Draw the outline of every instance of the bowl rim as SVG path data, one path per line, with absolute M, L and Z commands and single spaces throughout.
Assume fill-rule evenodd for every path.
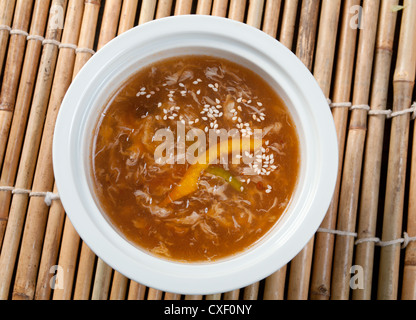
M 77 75 L 69 87 L 61 105 L 56 122 L 53 143 L 53 166 L 57 185 L 62 203 L 72 224 L 80 236 L 97 256 L 127 277 L 145 285 L 167 292 L 174 292 L 184 294 L 206 294 L 224 292 L 243 287 L 266 277 L 291 260 L 311 239 L 321 223 L 329 206 L 335 186 L 338 168 L 338 148 L 334 123 L 327 101 L 313 75 L 294 54 L 275 39 L 257 29 L 246 24 L 225 18 L 210 16 L 184 15 L 158 19 L 133 28 L 112 40 L 91 57 Z M 137 249 L 128 244 L 120 246 L 112 244 L 114 237 L 110 227 L 98 217 L 90 215 L 94 205 L 90 203 L 85 204 L 86 199 L 81 191 L 86 192 L 85 186 L 81 186 L 79 168 L 73 166 L 75 162 L 80 166 L 79 159 L 74 159 L 73 153 L 76 147 L 85 140 L 78 122 L 87 121 L 85 117 L 94 102 L 87 99 L 94 95 L 92 90 L 104 90 L 94 86 L 97 75 L 119 58 L 123 50 L 132 50 L 133 43 L 142 42 L 151 45 L 154 39 L 170 36 L 181 36 L 200 33 L 208 34 L 212 37 L 228 38 L 250 48 L 264 48 L 264 55 L 280 65 L 298 86 L 292 90 L 298 90 L 308 97 L 309 106 L 303 106 L 314 118 L 319 120 L 319 125 L 314 124 L 315 137 L 319 137 L 319 141 L 308 140 L 319 152 L 316 157 L 315 187 L 309 194 L 310 199 L 305 199 L 302 218 L 305 220 L 294 230 L 289 227 L 281 237 L 286 237 L 291 246 L 280 246 L 275 243 L 269 245 L 268 254 L 252 255 L 250 260 L 244 260 L 245 254 L 241 255 L 238 264 L 222 261 L 211 264 L 184 264 L 163 260 L 141 253 L 136 254 Z M 82 103 L 87 103 L 85 114 L 80 111 Z M 202 274 L 207 271 L 211 272 L 209 278 L 203 278 Z M 276 56 L 281 57 L 285 62 L 277 61 Z M 305 207 L 314 214 L 307 214 Z

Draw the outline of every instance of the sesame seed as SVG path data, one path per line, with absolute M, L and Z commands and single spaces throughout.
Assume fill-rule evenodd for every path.
M 269 193 L 271 192 L 271 189 L 268 189 L 264 192 Z
M 257 105 L 260 107 L 264 105 L 260 102 L 257 102 Z

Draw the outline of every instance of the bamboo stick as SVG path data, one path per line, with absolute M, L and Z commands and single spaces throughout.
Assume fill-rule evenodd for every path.
M 212 14 L 213 16 L 226 17 L 227 13 L 228 5 L 228 0 L 214 0 L 212 10 Z
M 234 290 L 227 292 L 224 293 L 223 298 L 225 300 L 238 300 L 240 295 L 240 291 L 241 290 L 238 289 Z
M 100 33 L 98 40 L 97 49 L 102 47 L 116 36 L 122 4 L 122 0 L 113 0 L 111 1 L 106 1 L 105 3 L 104 10 L 102 18 L 102 24 L 99 31 Z
M 177 0 L 176 2 L 174 15 L 186 15 L 191 13 L 192 5 L 192 0 Z
M 285 286 L 285 282 L 287 267 L 286 265 L 281 268 L 265 279 L 265 284 L 263 300 L 283 300 L 284 298 Z
M 99 259 L 98 258 L 96 274 L 95 276 L 91 299 L 94 300 L 106 300 L 108 297 L 110 282 L 111 282 L 112 270 L 103 260 Z
M 66 280 L 63 288 L 55 289 L 53 293 L 53 299 L 58 300 L 70 299 L 72 295 L 73 280 L 75 271 L 80 239 L 69 219 L 65 216 L 65 227 L 63 231 L 61 250 L 59 257 L 58 264 L 64 272 L 61 276 Z M 93 1 L 91 2 L 85 2 L 84 9 L 84 13 L 82 18 L 81 27 L 78 43 L 78 48 L 85 49 L 92 49 L 94 44 L 95 37 L 95 33 L 100 5 L 100 1 Z M 80 51 L 76 55 L 72 77 L 73 80 L 82 67 L 91 56 L 91 52 Z M 64 209 L 60 201 L 50 208 L 50 216 L 54 217 L 64 214 Z M 52 250 L 47 251 L 42 255 L 41 264 L 41 268 L 43 260 L 49 261 L 48 256 L 52 254 L 56 254 L 59 247 L 57 242 Z M 39 274 L 44 276 L 41 280 L 46 276 L 44 274 L 48 267 L 46 261 L 44 269 L 40 268 Z M 50 291 L 39 292 L 39 298 L 43 293 L 49 297 Z M 46 287 L 40 280 L 39 287 Z M 105 36 L 109 30 L 104 26 Z M 54 192 L 58 192 L 56 184 L 54 185 Z M 53 223 L 50 228 L 53 230 Z
M 85 242 L 82 242 L 81 251 L 78 263 L 78 268 L 76 278 L 74 291 L 73 298 L 75 300 L 87 300 L 90 296 L 93 273 L 96 257 L 92 250 L 87 246 Z
M 258 296 L 258 294 L 260 282 L 256 282 L 244 288 L 243 299 L 246 300 L 256 300 Z
M 328 98 L 330 92 L 334 58 L 339 17 L 341 2 L 332 0 L 324 0 L 322 3 L 319 29 L 318 33 L 314 69 L 313 73 L 324 95 Z M 320 277 L 323 273 L 323 269 L 317 269 Z M 301 299 L 307 299 L 306 291 Z M 311 279 L 311 289 L 313 293 L 313 282 Z M 313 246 L 309 246 L 309 250 L 313 250 Z M 313 257 L 314 252 L 311 252 Z
M 120 273 L 116 271 L 115 271 L 113 276 L 113 280 L 111 288 L 110 296 L 110 300 L 124 300 L 127 294 L 128 285 L 129 279 Z
M 385 200 L 382 233 L 382 241 L 387 241 L 397 239 L 401 237 L 403 214 L 406 173 L 408 141 L 409 135 L 409 123 L 410 115 L 407 113 L 392 119 Z M 394 96 L 393 107 L 394 112 L 400 111 L 410 108 L 415 79 L 416 57 L 416 30 L 414 24 L 414 18 L 416 14 L 416 1 L 405 0 L 404 5 L 398 51 L 393 83 Z M 380 255 L 379 282 L 377 296 L 379 300 L 398 299 L 398 287 L 400 260 L 400 243 L 382 247 Z
M 126 31 L 134 26 L 135 20 L 135 14 L 137 10 L 138 2 L 135 0 L 124 0 L 123 3 L 120 16 L 118 34 L 120 34 Z
M 363 240 L 367 238 L 375 238 L 379 196 L 381 163 L 383 147 L 385 120 L 385 116 L 382 115 L 378 116 L 371 116 L 368 121 L 368 127 L 363 172 L 363 179 L 361 191 L 360 213 L 358 223 L 357 240 Z M 376 47 L 376 54 L 374 67 L 373 84 L 371 100 L 371 110 L 386 110 L 389 85 L 389 80 L 391 65 L 397 13 L 390 8 L 398 4 L 398 0 L 388 0 L 382 2 L 379 25 L 379 29 Z M 364 282 L 363 288 L 358 288 L 353 291 L 353 299 L 360 300 L 371 300 L 375 242 L 370 241 L 356 244 L 355 263 L 363 268 Z
M 58 266 L 55 270 L 59 248 L 61 241 L 62 229 L 65 213 L 61 205 L 58 201 L 54 201 L 51 205 L 50 213 L 44 239 L 41 261 L 39 266 L 39 270 L 35 293 L 35 300 L 49 300 L 51 289 L 51 270 L 53 270 L 57 272 L 56 276 L 59 278 L 64 273 L 61 273 L 60 264 Z M 55 188 L 53 192 L 58 192 Z M 57 289 L 61 286 L 53 287 Z M 59 285 L 63 285 L 61 282 Z
M 362 164 L 367 125 L 367 111 L 360 109 L 354 109 L 351 114 L 345 153 L 337 226 L 337 230 L 351 232 L 355 231 Z M 365 22 L 365 26 L 360 33 L 359 38 L 355 77 L 354 82 L 353 105 L 368 105 L 370 87 L 373 62 L 380 1 L 369 0 L 364 1 L 363 12 L 363 18 Z M 331 292 L 331 298 L 337 300 L 349 298 L 350 288 L 351 269 L 353 256 L 354 244 L 354 236 L 337 235 L 335 245 L 333 276 Z
M 0 25 L 5 26 L 11 26 L 11 24 L 15 7 L 16 0 L 2 0 L 0 3 Z M 7 43 L 9 39 L 9 30 L 3 29 L 5 30 L 0 30 L 0 75 L 2 74 L 3 68 L 4 59 L 6 52 L 7 47 Z
M 34 87 L 42 44 L 40 40 L 30 40 L 27 45 L 26 52 L 20 53 L 25 56 L 17 94 L 15 110 L 14 109 L 3 165 L 0 185 L 5 186 L 13 186 L 16 175 L 17 167 L 27 122 L 28 115 Z M 35 35 L 43 36 L 45 31 L 45 27 L 48 14 L 49 0 L 45 1 L 37 1 L 34 8 L 34 12 L 30 30 L 30 34 Z M 11 190 L 8 195 L 4 194 L 0 196 L 1 205 L 0 214 L 0 248 L 3 239 L 11 196 Z M 17 82 L 10 85 L 16 85 L 17 88 Z M 5 100 L 11 99 L 6 96 Z M 11 84 L 6 82 L 6 86 Z M 19 75 L 15 78 L 19 79 Z
M 296 54 L 309 70 L 312 68 L 314 53 L 316 32 L 318 21 L 320 1 L 314 0 L 302 1 L 302 4 L 299 31 L 297 43 Z M 290 268 L 288 288 L 288 299 L 304 300 L 308 298 L 308 293 L 311 267 L 313 250 L 313 245 L 314 239 L 312 238 L 305 247 L 290 263 Z
M 149 288 L 148 291 L 147 300 L 161 300 L 163 296 L 163 291 L 157 289 L 151 288 Z
M 264 0 L 256 0 L 251 2 L 250 0 L 248 10 L 247 19 L 246 23 L 260 30 L 262 21 L 264 4 Z M 244 289 L 243 300 L 255 300 L 258 295 L 259 285 L 259 281 L 248 286 Z
M 111 39 L 108 34 L 114 35 L 122 33 L 133 27 L 136 6 L 131 2 L 124 2 L 121 11 L 120 20 L 118 15 L 111 14 L 111 9 L 119 13 L 121 4 L 119 1 L 113 1 L 111 2 L 106 2 L 103 19 L 104 30 L 109 29 L 109 32 L 103 32 L 100 28 L 100 32 L 97 50 L 100 50 Z M 74 299 L 79 300 L 85 300 L 89 298 L 95 262 L 96 258 L 94 253 L 83 241 L 74 291 Z M 91 291 L 95 299 L 103 298 L 99 292 L 109 293 L 109 287 L 104 288 L 101 286 L 109 286 L 111 277 L 112 269 L 104 263 L 101 259 L 97 259 L 97 269 L 95 275 L 94 286 Z M 114 274 L 114 280 L 118 282 L 114 286 L 114 291 L 119 293 L 126 284 L 121 274 Z M 113 293 L 113 298 L 115 297 L 116 293 Z M 118 23 L 118 32 L 117 30 Z
M 281 0 L 267 0 L 266 4 L 265 11 L 263 26 L 262 30 L 274 38 L 276 38 L 277 34 L 277 29 L 279 20 L 281 4 Z
M 416 247 L 415 242 L 410 242 L 406 248 L 405 254 L 403 274 L 401 300 L 416 300 Z M 410 237 L 416 237 L 416 202 L 415 204 L 416 185 L 416 125 L 413 132 L 413 140 L 411 164 L 410 186 L 409 191 L 409 202 L 407 224 L 407 232 Z
M 203 296 L 201 295 L 186 295 L 185 298 L 185 300 L 203 300 Z
M 210 15 L 211 11 L 212 4 L 212 0 L 199 0 L 197 4 L 196 13 L 196 14 L 205 15 Z
M 181 295 L 179 294 L 174 293 L 166 292 L 164 296 L 164 300 L 179 300 L 181 299 Z
M 156 15 L 156 19 L 163 18 L 161 17 L 166 17 L 171 15 L 172 7 L 172 0 L 159 0 L 158 3 Z
M 230 0 L 230 6 L 228 16 L 228 18 L 238 21 L 243 22 L 245 14 L 246 6 L 246 0 Z
M 285 265 L 278 270 L 270 276 L 265 280 L 265 295 L 264 300 L 283 300 L 285 292 L 285 283 L 286 279 L 287 265 Z M 289 49 L 291 49 L 293 40 L 294 32 L 294 21 L 296 17 L 297 9 L 297 0 L 293 0 L 291 1 L 285 2 L 284 13 L 282 19 L 282 30 L 281 35 L 280 42 L 284 45 Z
M 140 12 L 139 21 L 138 23 L 139 25 L 149 21 L 153 20 L 154 16 L 155 16 L 156 0 L 144 0 L 142 3 L 141 9 Z
M 208 300 L 221 300 L 222 293 L 217 293 L 215 294 L 210 294 L 205 296 L 205 299 Z
M 31 187 L 43 126 L 58 54 L 58 47 L 52 43 L 45 43 L 42 55 L 34 93 L 27 127 L 16 179 L 15 186 L 18 190 L 25 190 Z M 15 264 L 25 217 L 28 198 L 28 193 L 16 193 L 14 195 L 10 206 L 11 193 L 6 192 L 0 192 L 0 201 L 2 214 L 9 212 L 9 204 L 10 208 L 10 213 L 6 230 L 0 258 L 0 299 L 5 299 L 8 295 Z M 46 41 L 59 41 L 61 37 L 61 29 L 57 28 L 54 21 L 50 17 L 46 37 Z M 53 4 L 62 8 L 62 13 L 65 13 L 67 4 L 66 0 L 54 0 Z
M 147 22 L 153 20 L 155 15 L 156 5 L 156 0 L 148 0 L 142 3 L 138 24 L 140 25 Z M 128 279 L 123 275 L 121 275 L 118 271 L 114 271 L 114 274 L 110 298 L 111 299 L 115 298 L 115 293 L 112 292 L 117 292 L 119 296 L 124 289 L 124 292 L 127 288 Z M 132 281 L 130 283 L 130 290 L 133 292 L 140 292 L 144 290 L 141 290 L 142 285 L 136 282 Z M 124 27 L 128 29 L 133 26 L 125 25 Z M 120 34 L 127 30 L 121 29 L 120 28 Z
M 48 210 L 43 198 L 40 197 L 30 198 L 17 269 L 13 293 L 13 299 L 32 299 L 35 291 L 35 281 L 37 273 L 41 247 Z M 53 183 L 52 158 L 52 141 L 55 121 L 60 104 L 70 83 L 75 57 L 75 51 L 71 48 L 62 48 L 59 54 L 56 71 L 43 132 L 35 174 L 32 188 L 36 191 L 48 191 L 52 190 Z M 63 34 L 63 42 L 75 45 L 78 41 L 80 25 L 83 9 L 82 0 L 69 2 L 68 11 L 68 16 L 66 22 L 66 27 Z
M 257 0 L 255 1 L 249 2 L 248 15 L 246 23 L 254 27 L 260 28 L 262 12 L 263 8 L 264 0 Z M 244 18 L 246 2 L 241 1 L 237 2 L 232 0 L 230 4 L 229 18 L 242 22 Z M 232 291 L 224 293 L 224 300 L 234 300 L 238 299 L 240 292 L 240 288 Z M 255 283 L 245 288 L 248 296 L 253 295 L 253 290 L 258 290 L 258 285 L 259 284 Z
M 333 99 L 334 103 L 344 103 L 350 100 L 353 69 L 353 64 L 355 57 L 355 52 L 357 29 L 350 26 L 350 22 L 352 18 L 350 11 L 351 7 L 359 5 L 360 1 L 356 0 L 349 0 L 344 5 L 339 41 L 339 47 L 335 75 Z M 318 232 L 315 237 L 315 250 L 313 270 L 312 274 L 311 295 L 311 299 L 329 299 L 332 269 L 333 251 L 335 238 L 333 234 L 325 232 L 322 233 Z M 337 134 L 337 138 L 339 149 L 339 159 L 337 180 L 333 197 L 325 217 L 320 227 L 333 230 L 336 226 L 339 193 L 344 154 L 344 148 L 346 137 L 346 131 L 348 115 L 348 108 L 333 108 L 333 115 Z
M 49 280 L 50 276 L 49 272 L 49 268 L 54 264 L 49 257 L 58 255 L 59 246 L 61 243 L 61 249 L 57 261 L 57 265 L 61 268 L 57 271 L 62 273 L 60 275 L 64 281 L 62 287 L 54 288 L 53 293 L 53 300 L 68 300 L 72 298 L 73 277 L 76 267 L 77 262 L 76 260 L 79 248 L 79 237 L 69 220 L 65 215 L 65 213 L 61 203 L 57 201 L 51 207 L 49 217 L 62 216 L 64 221 L 64 228 L 62 232 L 62 225 L 57 225 L 55 230 L 53 230 L 54 224 L 50 223 L 50 230 L 57 232 L 58 230 L 63 234 L 62 239 L 58 239 L 50 248 L 48 246 L 44 246 L 39 271 L 39 276 L 34 299 L 43 300 L 49 299 L 51 294 L 51 289 L 49 285 Z M 45 234 L 48 235 L 47 231 Z
M 296 16 L 298 8 L 298 0 L 292 0 L 290 1 L 285 1 L 283 14 L 282 17 L 282 21 L 281 25 L 282 25 L 279 38 L 279 41 L 292 51 L 292 46 L 293 42 Z
M 320 85 L 325 95 L 329 97 L 331 82 L 332 65 L 334 56 L 336 31 L 338 24 L 338 18 L 340 10 L 340 2 L 332 1 L 323 3 L 322 11 L 328 10 L 326 17 L 325 21 L 322 21 L 322 34 L 319 34 L 318 41 L 318 46 L 315 64 L 315 77 Z M 328 299 L 330 282 L 333 244 L 333 235 L 326 233 L 317 233 L 315 237 L 315 243 L 314 262 L 312 272 L 310 295 L 311 299 Z M 353 3 L 347 3 L 345 7 L 343 26 L 341 30 L 341 39 L 339 66 L 343 67 L 342 58 L 347 53 L 354 49 L 355 43 L 355 37 L 351 35 L 349 9 Z M 333 215 L 330 215 L 330 208 L 325 218 L 320 227 L 332 229 L 336 226 L 331 224 Z M 322 59 L 322 55 L 325 45 L 329 48 L 331 58 Z M 331 67 L 325 70 L 324 66 L 327 64 L 326 59 L 331 59 Z M 332 202 L 336 204 L 338 198 L 337 191 L 335 191 Z M 345 44 L 342 40 L 346 38 L 354 43 Z M 342 169 L 342 156 L 338 167 Z M 318 48 L 322 46 L 322 51 Z M 337 80 L 343 78 L 339 76 Z
M 192 0 L 178 0 L 176 3 L 175 11 L 175 15 L 184 15 L 189 14 L 191 13 L 192 5 Z M 189 298 L 188 297 L 186 294 L 185 299 Z M 150 291 L 152 289 L 149 289 L 149 293 Z
M 10 128 L 15 106 L 15 102 L 18 84 L 22 66 L 26 44 L 26 35 L 22 34 L 11 34 L 10 37 L 3 80 L 0 97 L 0 168 L 2 165 Z M 34 0 L 17 0 L 13 22 L 13 29 L 20 30 L 27 32 L 28 30 Z
M 259 29 L 261 28 L 262 18 L 263 14 L 264 0 L 253 0 L 249 2 L 249 5 L 248 12 L 246 24 L 247 22 L 247 24 Z
M 146 286 L 136 283 L 138 282 L 130 281 L 130 285 L 129 287 L 127 299 L 130 300 L 144 300 L 145 295 L 146 291 Z

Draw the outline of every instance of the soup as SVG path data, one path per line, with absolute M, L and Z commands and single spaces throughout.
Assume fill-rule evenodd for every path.
M 94 132 L 91 154 L 92 181 L 96 200 L 103 213 L 117 230 L 130 242 L 153 255 L 177 261 L 190 262 L 212 261 L 234 255 L 254 245 L 276 224 L 290 202 L 297 182 L 300 162 L 299 140 L 294 122 L 282 100 L 271 87 L 258 75 L 245 67 L 224 59 L 210 56 L 181 56 L 160 61 L 143 68 L 124 83 L 104 107 Z

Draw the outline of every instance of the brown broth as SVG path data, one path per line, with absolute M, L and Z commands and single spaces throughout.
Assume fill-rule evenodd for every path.
M 93 188 L 99 205 L 105 215 L 122 235 L 137 246 L 153 254 L 177 261 L 195 262 L 215 260 L 236 254 L 253 245 L 274 226 L 290 202 L 298 177 L 300 161 L 299 141 L 293 120 L 282 100 L 262 78 L 250 70 L 228 60 L 206 56 L 182 56 L 164 60 L 142 69 L 128 80 L 112 97 L 105 107 L 94 131 L 91 161 Z M 227 163 L 211 166 L 233 176 L 234 185 L 220 176 L 203 171 L 199 177 L 197 190 L 172 202 L 161 205 L 178 185 L 191 165 L 187 163 L 159 164 L 155 162 L 154 152 L 161 143 L 153 140 L 157 129 L 169 128 L 177 139 L 177 122 L 185 123 L 186 133 L 192 128 L 204 130 L 222 128 L 229 130 L 235 128 L 247 136 L 255 129 L 262 129 L 264 136 L 262 140 L 264 155 L 262 163 L 255 175 L 245 175 L 247 164 L 233 164 L 230 158 Z M 235 185 L 243 187 L 241 192 Z M 187 147 L 194 143 L 187 141 Z

